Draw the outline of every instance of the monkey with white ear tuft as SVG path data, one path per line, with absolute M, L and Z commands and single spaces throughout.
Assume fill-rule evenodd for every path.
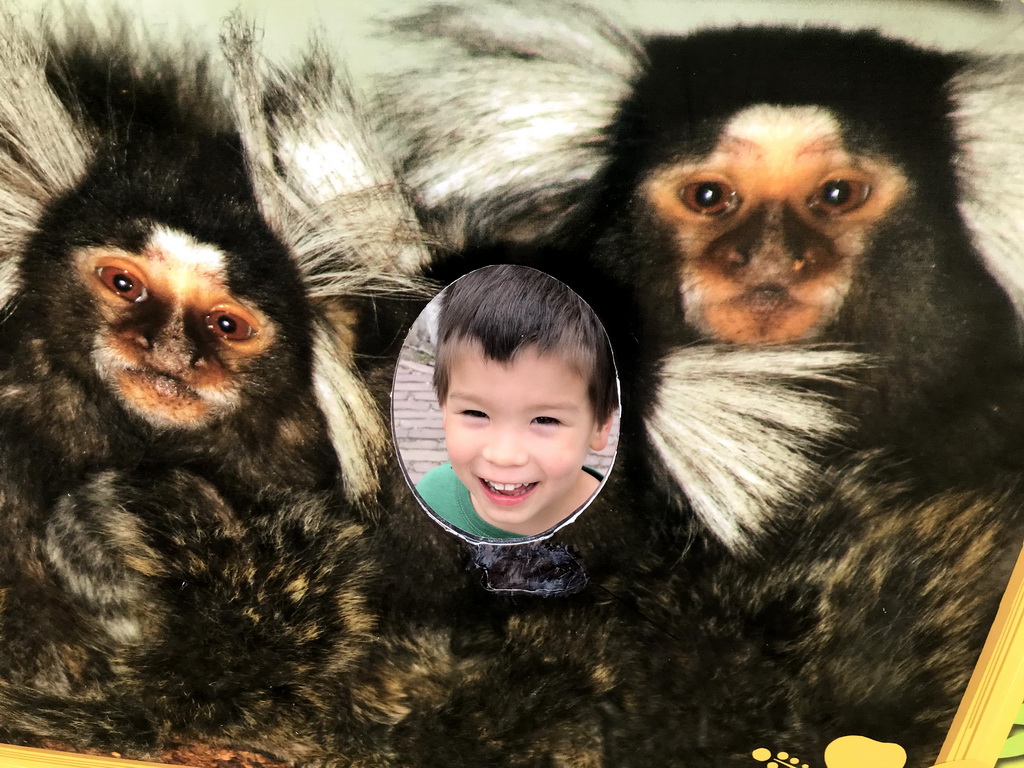
M 225 95 L 225 79 L 202 50 L 135 38 L 122 18 L 105 34 L 78 18 L 59 35 L 5 21 L 0 37 L 0 173 L 3 319 L 0 328 L 0 508 L 5 523 L 0 558 L 0 741 L 54 739 L 68 745 L 152 756 L 180 741 L 246 745 L 291 760 L 375 751 L 375 724 L 359 717 L 354 701 L 375 621 L 367 583 L 375 568 L 363 527 L 376 510 L 376 467 L 386 435 L 372 395 L 353 368 L 344 323 L 348 297 L 410 288 L 407 276 L 386 277 L 358 241 L 324 266 L 322 235 L 339 216 L 303 198 L 304 190 L 263 172 L 250 139 L 253 129 Z
M 584 516 L 561 533 L 599 566 L 594 581 L 639 610 L 593 629 L 596 613 L 535 607 L 508 622 L 508 671 L 548 658 L 591 659 L 593 708 L 546 734 L 548 747 L 567 760 L 589 733 L 592 759 L 614 765 L 747 765 L 755 748 L 768 745 L 809 761 L 839 734 L 860 733 L 906 745 L 912 766 L 931 766 L 981 646 L 1024 533 L 1020 516 L 1024 368 L 1019 336 L 1021 178 L 1023 58 L 932 51 L 870 32 L 760 28 L 721 29 L 645 40 L 575 3 L 436 5 L 395 25 L 441 48 L 435 63 L 391 81 L 384 109 L 425 223 L 449 242 L 429 273 L 445 281 L 478 264 L 510 260 L 547 270 L 587 297 L 606 321 L 623 377 L 623 424 L 615 476 Z M 812 468 L 788 495 L 783 455 L 765 449 L 780 423 L 765 410 L 786 410 L 773 361 L 841 409 L 826 412 L 831 431 L 796 448 Z M 734 432 L 710 404 L 719 392 L 737 405 L 751 431 Z M 767 504 L 730 503 L 717 469 L 740 489 L 769 489 Z M 697 397 L 696 382 L 714 369 L 722 376 Z M 768 474 L 748 473 L 753 456 L 767 458 Z M 691 434 L 683 420 L 721 428 Z M 841 353 L 864 353 L 867 364 L 852 365 Z M 491 707 L 512 709 L 513 693 Z

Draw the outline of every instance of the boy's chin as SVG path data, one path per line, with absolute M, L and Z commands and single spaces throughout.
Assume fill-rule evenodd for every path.
M 530 504 L 521 509 L 515 507 L 503 506 L 497 507 L 475 500 L 474 504 L 480 517 L 495 527 L 526 537 L 541 534 L 560 523 L 574 512 L 575 508 L 556 516 L 549 513 L 547 507 L 538 510 L 535 505 Z

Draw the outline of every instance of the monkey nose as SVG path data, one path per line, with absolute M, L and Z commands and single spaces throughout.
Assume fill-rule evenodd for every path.
M 788 290 L 783 286 L 772 284 L 763 284 L 750 289 L 746 294 L 746 304 L 752 311 L 760 313 L 769 313 L 775 311 L 788 300 Z
M 160 372 L 176 376 L 186 375 L 198 366 L 202 358 L 196 345 L 184 334 L 175 334 L 162 336 L 151 340 L 147 356 L 151 365 Z

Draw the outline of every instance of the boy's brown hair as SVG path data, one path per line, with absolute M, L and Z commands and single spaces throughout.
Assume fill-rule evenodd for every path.
M 444 403 L 448 394 L 451 362 L 460 347 L 468 343 L 479 343 L 485 358 L 501 363 L 512 363 L 521 350 L 532 349 L 542 355 L 556 355 L 587 382 L 588 398 L 596 420 L 601 424 L 612 416 L 618 405 L 618 392 L 614 362 L 606 333 L 592 308 L 565 284 L 540 271 L 516 265 L 499 265 L 479 269 L 464 276 L 448 287 L 442 295 L 438 323 L 438 341 L 433 383 L 439 402 Z

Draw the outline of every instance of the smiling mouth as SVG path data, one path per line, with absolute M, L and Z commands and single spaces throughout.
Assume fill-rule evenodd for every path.
M 480 478 L 481 482 L 488 491 L 497 496 L 512 499 L 524 496 L 530 492 L 537 484 L 536 482 L 528 483 L 497 483 Z

